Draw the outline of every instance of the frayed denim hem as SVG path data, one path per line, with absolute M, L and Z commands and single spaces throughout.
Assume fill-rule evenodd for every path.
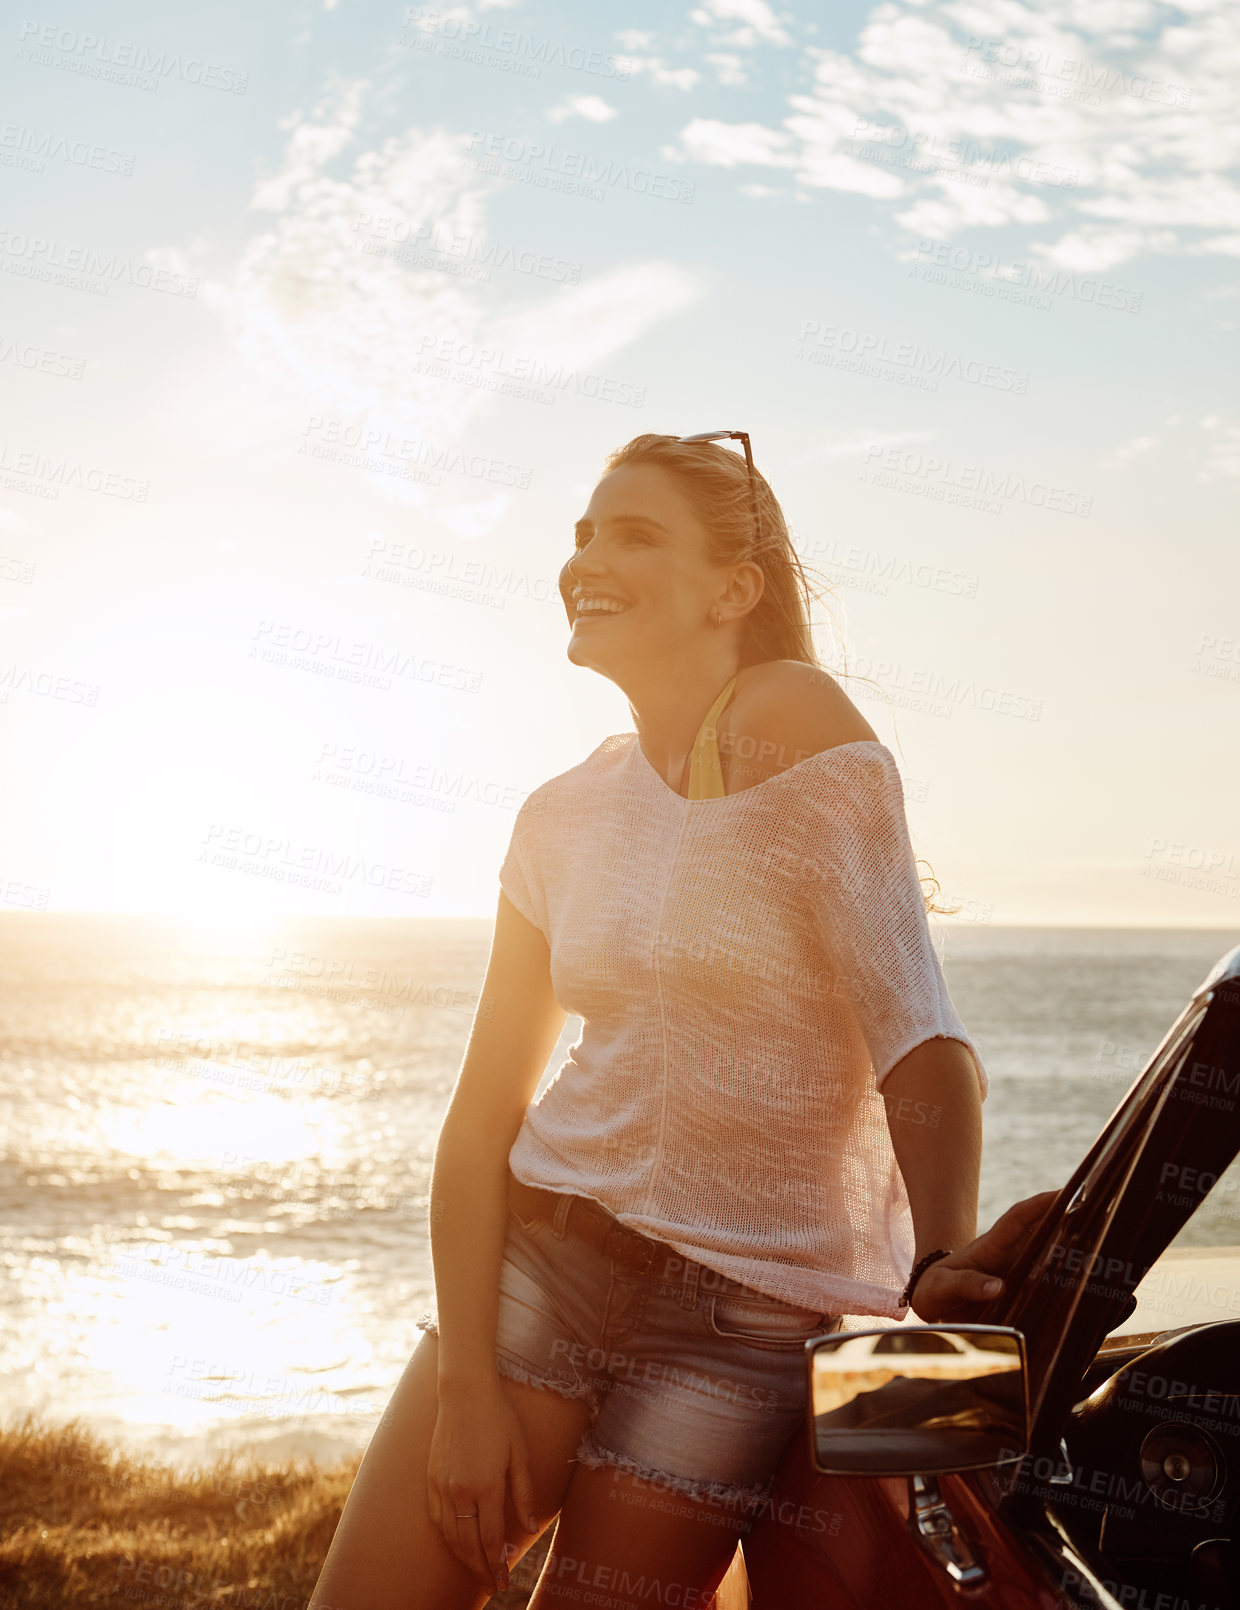
M 415 1323 L 415 1328 L 428 1334 L 438 1335 L 438 1325 L 437 1316 L 432 1312 L 428 1311 L 419 1316 Z
M 570 1382 L 556 1377 L 538 1375 L 497 1350 L 496 1365 L 501 1374 L 517 1382 L 538 1388 L 551 1390 L 568 1399 L 585 1401 L 592 1419 L 596 1416 L 601 1406 L 597 1388 L 591 1382 L 579 1381 Z
M 711 1506 L 732 1509 L 736 1524 L 748 1524 L 770 1498 L 773 1479 L 750 1486 L 696 1480 L 671 1474 L 604 1447 L 587 1436 L 578 1447 L 576 1458 L 580 1464 L 594 1468 L 614 1467 L 646 1482 L 654 1488 L 676 1493 Z

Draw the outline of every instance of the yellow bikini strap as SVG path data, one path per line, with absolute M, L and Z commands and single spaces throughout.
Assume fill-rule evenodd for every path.
M 723 798 L 726 794 L 718 749 L 715 722 L 731 695 L 736 679 L 735 675 L 721 691 L 706 714 L 697 735 L 691 755 L 688 799 Z

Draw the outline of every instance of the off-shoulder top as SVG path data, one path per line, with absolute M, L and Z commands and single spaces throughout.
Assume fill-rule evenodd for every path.
M 529 1184 L 593 1198 L 622 1221 L 705 1265 L 792 1304 L 815 1310 L 902 1317 L 899 1296 L 912 1262 L 913 1229 L 907 1195 L 890 1139 L 881 1085 L 889 1072 L 914 1047 L 931 1036 L 961 1040 L 972 1052 L 983 1100 L 988 1076 L 949 996 L 929 928 L 907 827 L 899 772 L 890 750 L 877 740 L 850 742 L 816 753 L 740 792 L 689 799 L 672 790 L 629 732 L 606 737 L 584 761 L 533 789 L 519 810 L 499 877 L 507 898 L 547 937 L 555 998 L 583 1027 L 551 1082 L 528 1107 L 508 1160 L 515 1175 Z M 905 1119 L 937 1127 L 935 1104 L 921 1102 Z

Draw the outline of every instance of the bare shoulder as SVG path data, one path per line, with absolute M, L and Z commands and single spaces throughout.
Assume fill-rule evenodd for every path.
M 849 742 L 878 741 L 873 729 L 834 677 L 821 667 L 785 658 L 747 667 L 738 672 L 734 697 L 719 725 L 719 748 L 722 759 L 731 772 L 738 772 L 736 787 L 745 788 L 816 753 Z

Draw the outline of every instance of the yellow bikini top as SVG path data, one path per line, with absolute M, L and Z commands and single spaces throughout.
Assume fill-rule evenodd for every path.
M 731 695 L 736 679 L 735 675 L 721 691 L 707 713 L 700 727 L 691 753 L 688 800 L 725 797 L 726 793 L 718 749 L 715 722 Z

